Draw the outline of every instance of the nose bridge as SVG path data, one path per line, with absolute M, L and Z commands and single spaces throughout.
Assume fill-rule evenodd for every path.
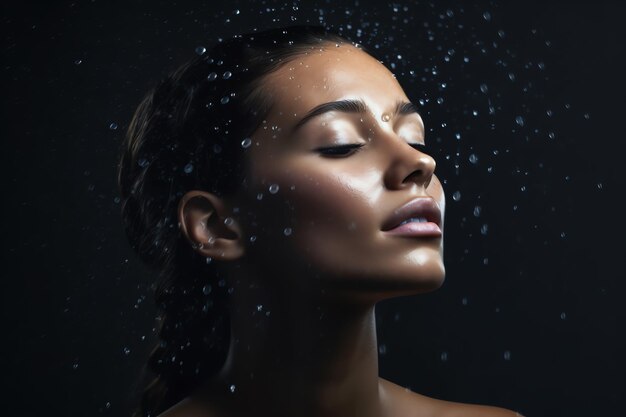
M 436 162 L 431 156 L 416 149 L 409 145 L 405 140 L 401 138 L 391 129 L 385 129 L 378 132 L 383 146 L 388 151 L 384 153 L 388 157 L 385 175 L 385 183 L 388 188 L 402 188 L 416 184 L 425 188 L 429 185 L 435 170 Z

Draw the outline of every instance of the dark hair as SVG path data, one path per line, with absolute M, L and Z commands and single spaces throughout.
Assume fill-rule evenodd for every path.
M 348 40 L 317 26 L 293 26 L 240 35 L 217 43 L 207 52 L 197 49 L 199 55 L 168 76 L 149 92 L 138 107 L 130 124 L 122 150 L 118 173 L 123 221 L 128 239 L 142 261 L 158 273 L 157 282 L 153 285 L 158 311 L 160 341 L 151 353 L 147 366 L 157 376 L 144 391 L 135 417 L 156 416 L 185 397 L 204 380 L 218 370 L 224 362 L 229 344 L 230 332 L 227 306 L 228 292 L 225 279 L 209 258 L 202 258 L 183 238 L 176 215 L 179 198 L 191 189 L 203 189 L 219 195 L 226 195 L 237 190 L 244 178 L 243 154 L 249 143 L 249 138 L 267 115 L 272 104 L 263 88 L 263 78 L 297 56 L 328 43 L 344 43 Z

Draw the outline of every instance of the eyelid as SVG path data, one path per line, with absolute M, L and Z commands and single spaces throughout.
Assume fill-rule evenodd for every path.
M 336 157 L 342 157 L 351 155 L 356 152 L 360 150 L 365 144 L 361 143 L 353 143 L 349 144 L 345 144 L 332 146 L 318 147 L 312 151 L 317 152 L 325 156 Z M 342 151 L 347 151 L 346 153 L 342 153 Z M 322 153 L 326 151 L 328 153 Z

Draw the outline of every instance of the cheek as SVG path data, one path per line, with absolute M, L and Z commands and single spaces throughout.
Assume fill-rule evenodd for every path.
M 375 203 L 377 198 L 376 185 L 380 180 L 374 171 L 361 171 L 358 175 L 348 170 L 334 170 L 327 164 L 320 164 L 318 160 L 311 164 L 302 164 L 292 171 L 286 180 L 291 184 L 290 191 L 286 197 L 293 207 L 296 216 L 294 220 L 300 228 L 311 226 L 322 228 L 330 227 L 338 233 L 343 233 L 347 230 L 355 230 L 365 223 L 369 223 L 375 220 Z
M 356 166 L 343 159 L 331 160 L 312 156 L 297 157 L 287 155 L 276 159 L 270 164 L 257 164 L 251 176 L 253 182 L 250 194 L 257 195 L 263 194 L 263 211 L 270 215 L 289 218 L 295 228 L 310 224 L 330 224 L 345 230 L 354 222 L 358 222 L 370 217 L 380 195 L 380 173 L 372 168 L 364 169 L 362 164 Z M 272 195 L 269 191 L 272 184 L 278 185 L 279 192 Z
M 281 170 L 268 170 L 258 174 L 259 182 L 254 193 L 260 190 L 263 194 L 262 201 L 256 201 L 257 222 L 264 230 L 258 230 L 261 238 L 270 240 L 273 249 L 288 255 L 283 257 L 302 264 L 315 265 L 315 269 L 336 269 L 348 259 L 355 259 L 367 251 L 367 246 L 379 231 L 382 221 L 377 204 L 382 190 L 380 174 L 373 170 L 355 169 L 345 165 L 334 164 L 314 158 L 299 158 L 292 161 L 280 161 Z M 268 184 L 277 184 L 280 190 L 274 195 L 267 192 Z M 291 232 L 287 237 L 282 232 L 288 227 Z

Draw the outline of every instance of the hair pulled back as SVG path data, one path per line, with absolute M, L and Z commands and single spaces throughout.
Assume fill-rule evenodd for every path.
M 131 122 L 122 148 L 118 173 L 124 228 L 132 247 L 143 262 L 156 272 L 157 279 L 153 286 L 159 321 L 159 342 L 150 354 L 147 366 L 156 376 L 145 389 L 134 417 L 156 416 L 185 397 L 204 380 L 220 369 L 229 347 L 230 325 L 227 306 L 228 292 L 225 279 L 208 259 L 197 254 L 181 233 L 177 217 L 177 204 L 188 190 L 201 189 L 223 196 L 235 192 L 244 180 L 243 154 L 248 144 L 246 140 L 261 124 L 272 104 L 262 84 L 263 78 L 294 58 L 326 43 L 345 43 L 346 39 L 317 26 L 293 26 L 236 36 L 217 43 L 207 52 L 195 57 L 167 77 L 148 93 L 138 107 Z

